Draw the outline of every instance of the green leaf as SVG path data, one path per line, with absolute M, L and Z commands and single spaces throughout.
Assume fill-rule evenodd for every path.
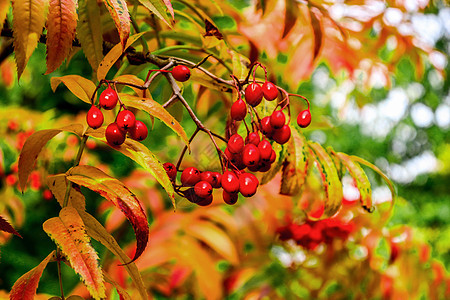
M 103 58 L 103 51 L 102 44 L 103 40 L 102 33 L 102 28 L 100 10 L 97 1 L 83 0 L 78 0 L 78 11 L 79 19 L 77 29 L 77 35 L 84 53 L 95 73 Z
M 322 146 L 318 143 L 309 141 L 308 143 L 310 150 L 313 155 L 316 162 L 317 162 L 322 179 L 323 186 L 325 193 L 326 197 L 324 203 L 324 212 L 321 218 L 328 218 L 334 215 L 338 211 L 341 206 L 343 197 L 343 193 L 342 184 L 339 178 L 336 168 L 332 159 Z
M 168 176 L 161 163 L 150 150 L 141 143 L 138 142 L 131 139 L 125 139 L 125 143 L 118 147 L 111 147 L 118 151 L 127 156 L 137 163 L 146 170 L 152 174 L 155 178 L 163 187 L 166 191 L 170 198 L 175 209 L 176 208 L 174 195 L 175 193 L 173 186 Z M 96 130 L 89 129 L 86 134 L 95 138 L 102 141 L 110 146 L 105 139 L 105 128 L 100 128 Z
M 153 13 L 159 18 L 165 22 L 169 27 L 172 27 L 171 22 L 166 12 L 167 7 L 163 0 L 139 0 L 139 2 Z M 173 17 L 173 9 L 169 8 L 169 10 Z

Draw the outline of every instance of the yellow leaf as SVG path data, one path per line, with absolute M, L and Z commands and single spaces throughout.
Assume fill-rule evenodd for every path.
M 35 132 L 30 136 L 26 140 L 19 156 L 18 167 L 19 184 L 21 189 L 24 189 L 29 175 L 34 167 L 34 165 L 40 152 L 47 142 L 62 131 L 68 131 L 76 134 L 81 136 L 83 131 L 83 126 L 80 124 L 74 124 L 72 125 L 66 126 L 59 129 L 52 129 L 42 130 Z
M 125 0 L 103 0 L 112 18 L 119 33 L 120 38 L 122 47 L 122 51 L 126 49 L 127 40 L 129 36 L 130 32 L 130 18 L 126 2 Z
M 78 11 L 79 19 L 77 29 L 77 35 L 84 53 L 95 73 L 103 58 L 102 42 L 103 42 L 100 10 L 97 4 L 97 1 L 82 0 L 78 0 Z
M 105 281 L 111 284 L 115 287 L 117 291 L 120 296 L 120 299 L 129 300 L 131 300 L 132 299 L 125 289 L 123 288 L 115 281 L 105 272 L 103 272 Z M 146 298 L 142 298 L 144 299 L 148 299 L 148 295 Z M 69 300 L 69 298 L 67 299 Z
M 187 146 L 189 147 L 189 140 L 186 133 L 183 128 L 173 116 L 161 105 L 157 102 L 150 98 L 142 98 L 134 96 L 128 94 L 124 94 L 120 93 L 119 95 L 121 100 L 125 105 L 143 110 L 162 121 L 176 133 L 180 136 Z
M 47 21 L 47 70 L 45 74 L 48 74 L 57 69 L 68 56 L 72 47 L 72 41 L 74 40 L 77 23 L 77 0 L 50 0 L 49 11 Z
M 59 217 L 52 218 L 44 222 L 43 227 L 44 231 L 53 239 L 67 258 L 75 272 L 78 273 L 92 296 L 96 299 L 105 298 L 105 287 L 103 281 L 102 272 L 98 264 L 98 256 L 91 244 L 89 238 L 85 232 L 85 227 L 81 218 L 75 208 L 71 207 L 66 207 L 60 210 Z
M 57 175 L 47 176 L 47 184 L 50 190 L 62 208 L 66 192 L 67 184 L 66 174 L 59 174 Z M 79 213 L 85 210 L 85 197 L 78 188 L 72 187 L 69 193 L 68 206 L 76 208 Z
M 92 166 L 84 165 L 82 166 L 76 166 L 68 171 L 67 179 L 75 183 L 86 187 L 98 193 L 110 201 L 123 212 L 132 225 L 136 235 L 137 245 L 135 255 L 132 261 L 136 260 L 140 256 L 147 246 L 149 231 L 147 217 L 138 199 L 125 185 L 115 178 L 108 175 L 99 169 Z
M 114 81 L 138 85 L 144 85 L 144 81 L 135 75 L 128 74 L 124 74 L 114 78 Z M 143 90 L 130 86 L 130 87 L 139 97 L 143 97 Z M 147 92 L 149 97 L 151 97 L 147 90 Z
M 0 2 L 0 24 L 3 24 L 7 14 L 9 8 L 10 2 L 10 0 L 4 0 Z
M 15 0 L 12 5 L 13 9 L 13 28 L 14 46 L 18 75 L 19 80 L 31 55 L 34 51 L 36 47 L 45 23 L 47 12 L 48 0 Z
M 52 251 L 39 265 L 20 277 L 15 283 L 12 287 L 9 299 L 14 300 L 25 300 L 34 299 L 36 295 L 36 291 L 38 286 L 39 281 L 42 275 L 43 271 L 46 267 L 48 263 L 55 255 L 55 251 Z
M 175 204 L 174 189 L 172 184 L 168 176 L 161 163 L 149 149 L 141 143 L 130 139 L 126 139 L 124 144 L 113 148 L 116 150 L 127 156 L 133 160 L 155 177 L 155 178 L 163 187 L 166 191 L 170 198 L 175 209 Z M 105 137 L 105 128 L 100 128 L 96 130 L 87 129 L 86 134 L 100 140 L 105 143 L 107 143 Z
M 97 71 L 97 77 L 98 81 L 105 79 L 108 72 L 113 65 L 119 58 L 127 48 L 137 40 L 141 35 L 145 33 L 146 32 L 142 32 L 140 33 L 139 33 L 129 37 L 124 47 L 119 43 L 112 48 L 103 59 L 99 66 L 98 70 Z
M 91 98 L 96 88 L 95 84 L 91 81 L 85 78 L 78 75 L 68 75 L 60 77 L 51 77 L 51 87 L 54 92 L 61 82 L 76 96 L 83 101 L 91 105 Z

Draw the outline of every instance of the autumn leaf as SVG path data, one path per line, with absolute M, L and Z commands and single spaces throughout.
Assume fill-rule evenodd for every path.
M 169 8 L 168 9 L 171 14 L 173 19 L 173 9 L 169 0 L 139 0 L 140 3 L 154 14 L 159 18 L 165 22 L 170 28 L 171 26 L 171 21 L 168 17 L 166 12 L 166 8 Z M 170 3 L 170 8 L 166 5 Z
M 343 197 L 342 184 L 338 176 L 336 168 L 332 159 L 319 143 L 309 141 L 308 145 L 313 156 L 318 165 L 322 178 L 323 187 L 325 192 L 326 197 L 324 205 L 324 212 L 321 218 L 327 218 L 332 216 L 338 211 L 341 206 Z
M 120 93 L 119 96 L 122 102 L 127 106 L 133 107 L 144 111 L 157 118 L 163 122 L 176 133 L 178 134 L 189 148 L 189 140 L 186 133 L 183 128 L 173 116 L 161 105 L 157 102 L 150 98 L 142 98 L 134 96 L 127 94 Z
M 24 190 L 29 175 L 33 169 L 38 156 L 45 144 L 55 136 L 61 132 L 66 131 L 74 133 L 81 136 L 83 131 L 83 126 L 80 124 L 74 124 L 72 125 L 66 126 L 59 129 L 50 129 L 37 131 L 27 138 L 19 155 L 18 168 L 19 185 L 22 191 Z
M 45 74 L 49 74 L 59 67 L 69 54 L 72 47 L 72 41 L 74 40 L 77 23 L 77 0 L 49 0 L 49 11 L 47 19 L 47 40 L 46 44 L 47 48 L 47 70 Z
M 0 24 L 3 24 L 10 6 L 10 0 L 5 0 L 0 2 Z
M 357 187 L 360 193 L 360 199 L 362 207 L 367 211 L 371 212 L 373 208 L 372 205 L 372 196 L 371 198 L 372 191 L 370 182 L 366 174 L 359 164 L 353 160 L 350 156 L 341 152 L 339 152 L 334 154 L 340 159 L 343 164 L 347 169 L 352 177 L 355 181 Z
M 113 285 L 119 295 L 121 300 L 130 300 L 132 299 L 125 289 L 121 287 L 121 285 L 116 282 L 111 276 L 109 276 L 107 272 L 103 272 L 104 277 L 105 281 Z M 142 298 L 144 299 L 148 299 L 148 295 L 146 298 Z
M 125 46 L 123 47 L 120 43 L 114 46 L 105 56 L 101 62 L 98 69 L 97 70 L 97 77 L 98 81 L 105 79 L 107 74 L 110 69 L 114 64 L 120 57 L 126 49 L 134 43 L 137 39 L 141 37 L 144 32 L 143 32 L 136 34 L 129 37 L 127 41 Z
M 316 15 L 312 8 L 311 10 L 310 8 L 309 13 L 311 20 L 311 25 L 313 32 L 314 39 L 313 56 L 313 62 L 316 60 L 319 55 L 320 50 L 322 46 L 323 37 L 322 32 L 322 26 L 321 22 Z
M 47 177 L 47 185 L 57 201 L 62 208 L 64 201 L 67 187 L 67 183 L 66 174 L 59 174 L 57 175 L 51 175 Z M 71 189 L 70 189 L 68 198 L 67 205 L 68 206 L 76 208 L 79 213 L 85 210 L 85 198 L 78 187 L 73 184 Z
M 282 35 L 282 39 L 286 37 L 291 31 L 295 25 L 300 15 L 298 5 L 295 1 L 287 0 L 285 0 L 285 11 L 284 26 Z
M 44 27 L 47 13 L 48 0 L 16 0 L 12 2 L 14 50 L 17 67 L 18 76 L 19 80 L 30 57 L 34 51 Z
M 77 35 L 84 53 L 95 73 L 103 58 L 103 54 L 102 41 L 103 43 L 101 16 L 99 7 L 96 1 L 82 0 L 78 0 L 78 13 L 79 19 L 77 27 Z
M 305 181 L 307 175 L 309 164 L 309 152 L 306 139 L 297 129 L 292 129 L 292 136 L 289 143 L 286 159 L 283 164 L 282 173 L 282 178 L 280 190 L 280 194 L 287 195 L 294 195 L 299 193 Z
M 163 0 L 165 5 L 169 11 L 170 15 L 171 14 L 173 20 L 174 18 L 174 12 L 173 7 L 170 0 Z
M 119 33 L 120 38 L 122 47 L 122 51 L 126 49 L 127 40 L 128 40 L 130 32 L 130 18 L 127 5 L 125 0 L 103 0 L 112 18 Z
M 137 248 L 134 257 L 131 262 L 135 261 L 142 253 L 147 246 L 149 231 L 147 217 L 137 197 L 125 186 L 117 179 L 106 174 L 96 167 L 84 165 L 85 166 L 77 166 L 69 170 L 67 174 L 67 180 L 88 188 L 98 193 L 110 201 L 123 212 L 132 225 L 135 232 L 137 243 Z
M 2 231 L 14 234 L 15 235 L 22 238 L 22 237 L 12 226 L 9 222 L 0 215 L 0 231 Z
M 37 288 L 42 274 L 48 263 L 55 255 L 55 251 L 52 251 L 40 264 L 31 270 L 20 277 L 14 284 L 11 290 L 10 294 L 9 299 L 14 300 L 27 300 L 35 298 Z
M 114 78 L 114 82 L 115 81 L 132 84 L 136 85 L 140 85 L 140 86 L 144 85 L 145 82 L 141 79 L 135 75 L 129 74 L 124 74 Z M 143 97 L 144 91 L 144 90 L 131 86 L 129 86 L 139 97 Z M 150 96 L 152 95 L 148 94 L 149 97 L 152 97 Z
M 148 148 L 141 143 L 130 139 L 126 139 L 123 144 L 117 147 L 112 147 L 116 150 L 127 156 L 137 163 L 151 174 L 163 187 L 165 189 L 171 200 L 174 208 L 176 208 L 175 199 L 174 194 L 175 194 L 173 186 L 162 164 Z M 109 145 L 105 139 L 104 128 L 100 128 L 96 130 L 88 130 L 86 134 L 100 140 L 105 143 Z
M 85 232 L 85 227 L 81 218 L 75 208 L 71 207 L 66 207 L 61 209 L 59 216 L 50 219 L 44 222 L 43 227 L 44 231 L 52 238 L 67 258 L 75 272 L 78 273 L 89 291 L 92 297 L 96 299 L 105 298 L 105 287 L 103 281 L 102 272 L 98 264 L 98 256 L 91 244 L 89 238 Z
M 68 75 L 60 77 L 51 77 L 51 87 L 54 93 L 58 85 L 62 82 L 73 94 L 84 102 L 91 104 L 91 98 L 96 88 L 95 84 L 91 81 L 85 78 L 78 75 Z

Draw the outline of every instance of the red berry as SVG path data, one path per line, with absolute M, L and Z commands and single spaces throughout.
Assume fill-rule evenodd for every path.
M 195 193 L 194 188 L 190 188 L 183 192 L 183 193 L 187 200 L 191 202 L 196 204 L 202 200 L 202 198 L 201 198 Z
M 276 160 L 276 154 L 274 150 L 272 150 L 270 158 L 268 162 L 271 164 Z
M 135 125 L 128 130 L 128 132 L 131 138 L 138 141 L 142 141 L 146 139 L 148 135 L 148 130 L 146 124 L 139 120 L 135 120 Z
M 239 134 L 235 134 L 231 136 L 228 142 L 227 147 L 230 152 L 234 154 L 240 153 L 243 150 L 244 146 L 244 139 Z
M 291 130 L 289 126 L 287 125 L 285 125 L 279 129 L 276 129 L 274 133 L 272 138 L 279 144 L 284 144 L 290 139 L 291 135 Z
M 264 135 L 268 135 L 272 134 L 274 130 L 270 122 L 270 116 L 266 116 L 261 119 L 261 131 Z
M 126 109 L 119 112 L 116 119 L 116 123 L 117 123 L 119 127 L 126 131 L 134 126 L 136 121 L 135 116 L 132 112 Z
M 233 120 L 240 121 L 244 120 L 245 117 L 247 113 L 247 107 L 245 103 L 242 99 L 239 99 L 232 104 L 230 113 Z
M 225 171 L 222 176 L 221 183 L 224 190 L 229 193 L 235 193 L 239 191 L 239 180 L 235 173 L 230 171 Z
M 205 198 L 211 195 L 213 190 L 213 189 L 210 183 L 206 181 L 200 181 L 194 185 L 194 193 L 195 191 L 196 195 L 202 198 Z
M 181 182 L 184 186 L 193 186 L 200 181 L 200 173 L 198 169 L 194 167 L 189 167 L 184 170 L 183 171 L 180 178 Z
M 238 198 L 238 193 L 228 193 L 227 191 L 223 190 L 223 199 L 226 204 L 233 205 L 237 202 Z
M 297 118 L 297 123 L 301 128 L 305 128 L 309 126 L 311 122 L 311 113 L 309 109 L 307 109 L 300 112 Z
M 101 127 L 104 121 L 104 117 L 100 109 L 93 105 L 92 105 L 88 112 L 86 116 L 87 125 L 94 129 Z
M 101 94 L 99 98 L 99 106 L 106 110 L 110 110 L 114 108 L 117 104 L 118 100 L 118 96 L 116 91 L 109 86 L 101 93 Z
M 265 172 L 269 171 L 271 167 L 271 163 L 264 161 L 260 161 L 259 165 L 258 166 L 258 171 L 261 172 Z
M 176 65 L 172 70 L 172 74 L 174 78 L 178 81 L 182 82 L 187 81 L 190 77 L 190 72 L 189 68 L 183 65 Z
M 265 100 L 272 101 L 278 97 L 278 91 L 277 87 L 271 82 L 267 81 L 262 85 L 262 89 Z
M 105 136 L 108 143 L 113 146 L 118 146 L 124 143 L 124 142 L 126 138 L 126 132 L 121 129 L 117 124 L 118 123 L 114 122 L 110 124 L 106 128 L 105 132 Z
M 245 96 L 246 102 L 250 105 L 254 107 L 258 105 L 259 105 L 262 100 L 263 96 L 263 92 L 261 87 L 258 83 L 254 82 L 253 82 L 246 87 L 245 92 Z
M 197 202 L 197 205 L 202 206 L 207 206 L 211 204 L 213 200 L 213 196 L 211 195 L 209 196 L 204 198 L 200 198 L 200 201 Z
M 271 126 L 275 129 L 278 129 L 284 126 L 286 121 L 286 118 L 284 114 L 281 110 L 275 110 L 270 117 L 270 122 Z
M 262 140 L 258 145 L 259 153 L 260 151 L 260 156 L 261 160 L 267 161 L 270 159 L 272 152 L 272 145 L 266 140 Z
M 243 152 L 242 153 L 242 160 L 244 164 L 248 167 L 254 166 L 258 165 L 258 164 L 260 160 L 260 153 L 258 147 L 252 144 L 247 144 L 244 148 Z
M 245 144 L 249 144 L 249 143 L 253 144 L 257 146 L 259 144 L 260 140 L 259 134 L 255 132 L 250 132 L 252 133 L 249 133 L 245 140 Z
M 171 181 L 175 180 L 177 173 L 177 172 L 176 168 L 174 164 L 169 162 L 167 162 L 163 164 L 163 166 L 167 174 Z
M 201 181 L 205 181 L 209 183 L 210 183 L 213 188 L 219 188 L 220 186 L 221 174 L 217 172 L 207 171 L 205 171 L 201 173 L 200 176 Z
M 239 178 L 239 184 L 240 182 L 239 189 L 240 193 L 245 197 L 249 197 L 254 195 L 256 193 L 259 183 L 259 182 L 255 175 L 254 175 L 250 173 L 243 173 Z

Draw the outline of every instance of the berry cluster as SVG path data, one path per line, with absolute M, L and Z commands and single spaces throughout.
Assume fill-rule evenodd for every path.
M 315 250 L 320 243 L 331 244 L 334 239 L 347 240 L 350 234 L 356 229 L 352 222 L 345 222 L 338 218 L 331 218 L 329 219 L 314 221 L 308 220 L 302 224 L 291 223 L 285 226 L 278 228 L 277 232 L 279 235 L 280 240 L 284 241 L 293 239 L 296 243 L 296 244 L 310 250 Z
M 110 123 L 106 128 L 105 133 L 105 137 L 108 143 L 113 146 L 118 146 L 124 143 L 127 133 L 133 139 L 139 141 L 146 139 L 148 132 L 147 126 L 141 121 L 136 119 L 133 112 L 125 108 L 121 103 L 119 111 L 114 122 Z M 103 114 L 100 108 L 107 110 L 111 110 L 115 108 L 119 100 L 117 92 L 109 86 L 100 94 L 98 106 L 92 105 L 86 116 L 87 124 L 94 129 L 100 128 L 103 124 L 104 118 Z
M 189 188 L 179 193 L 191 202 L 201 206 L 206 206 L 212 203 L 213 197 L 212 195 L 213 189 L 223 188 L 222 196 L 225 203 L 232 205 L 236 203 L 238 199 L 239 193 L 245 197 L 249 197 L 255 194 L 260 181 L 251 173 L 236 171 L 226 171 L 222 174 L 218 172 L 208 171 L 200 171 L 194 167 L 188 167 L 182 171 L 180 177 L 181 187 L 187 187 Z M 175 182 L 177 175 L 177 170 L 174 164 L 166 161 L 163 166 L 172 182 Z

